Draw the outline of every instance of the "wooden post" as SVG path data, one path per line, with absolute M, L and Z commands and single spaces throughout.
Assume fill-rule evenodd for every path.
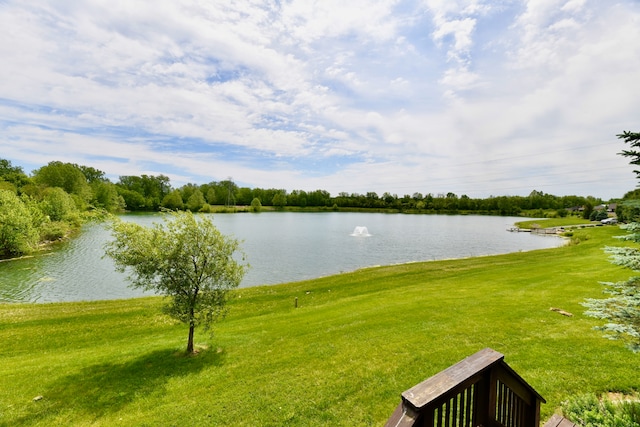
M 295 308 L 298 308 L 298 297 L 295 297 Z

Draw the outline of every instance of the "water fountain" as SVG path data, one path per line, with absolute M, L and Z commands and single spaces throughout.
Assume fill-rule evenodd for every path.
M 366 226 L 356 226 L 354 230 L 350 235 L 356 237 L 367 237 L 371 236 Z

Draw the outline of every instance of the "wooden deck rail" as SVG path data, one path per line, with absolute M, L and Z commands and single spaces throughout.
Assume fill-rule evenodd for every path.
M 539 427 L 540 403 L 546 401 L 514 371 L 504 361 L 504 355 L 489 348 L 486 348 L 407 390 L 401 394 L 402 401 L 387 422 L 386 427 L 511 427 Z

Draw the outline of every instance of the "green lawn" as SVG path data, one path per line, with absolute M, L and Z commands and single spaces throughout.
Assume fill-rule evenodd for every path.
M 401 392 L 480 349 L 490 347 L 506 355 L 505 360 L 549 402 L 542 407 L 542 419 L 548 418 L 566 398 L 575 393 L 617 390 L 628 391 L 639 386 L 640 355 L 629 352 L 620 342 L 605 340 L 593 327 L 599 321 L 585 317 L 580 302 L 589 297 L 601 297 L 602 287 L 598 281 L 627 279 L 631 271 L 610 264 L 601 248 L 619 243 L 610 237 L 621 232 L 617 227 L 599 227 L 574 231 L 581 243 L 560 248 L 495 256 L 374 268 L 298 283 L 238 290 L 234 295 L 227 318 L 215 326 L 215 337 L 197 330 L 196 340 L 204 350 L 196 357 L 183 356 L 188 329 L 160 314 L 161 299 L 155 298 L 80 303 L 0 305 L 0 425 L 81 426 L 257 426 L 356 426 L 383 425 L 399 402 Z M 570 318 L 549 310 L 552 306 L 573 313 Z
M 578 227 L 589 225 L 594 226 L 601 223 L 597 221 L 591 221 L 587 219 L 580 218 L 574 217 L 567 217 L 563 218 L 558 218 L 539 220 L 530 220 L 518 222 L 515 224 L 519 227 L 525 229 L 541 227 Z

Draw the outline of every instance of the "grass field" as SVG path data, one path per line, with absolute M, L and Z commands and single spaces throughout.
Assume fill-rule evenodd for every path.
M 566 398 L 576 393 L 639 390 L 640 354 L 631 353 L 619 342 L 606 340 L 593 328 L 599 321 L 584 316 L 580 302 L 589 297 L 602 297 L 600 280 L 625 280 L 631 272 L 609 263 L 602 247 L 619 243 L 610 237 L 623 232 L 612 226 L 576 230 L 580 243 L 554 249 L 458 260 L 417 263 L 368 269 L 304 282 L 238 290 L 231 299 L 229 316 L 215 327 L 215 337 L 195 331 L 202 350 L 197 356 L 184 356 L 188 328 L 160 315 L 161 298 L 76 303 L 0 305 L 0 425 L 77 426 L 321 426 L 382 426 L 400 400 L 400 392 L 486 346 L 505 354 L 505 360 L 548 401 L 542 408 L 542 419 L 548 418 Z M 574 314 L 571 318 L 549 310 L 552 306 Z

